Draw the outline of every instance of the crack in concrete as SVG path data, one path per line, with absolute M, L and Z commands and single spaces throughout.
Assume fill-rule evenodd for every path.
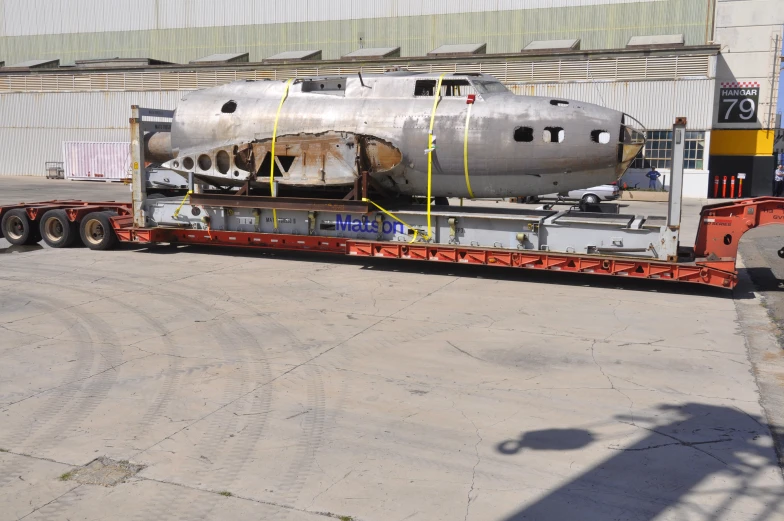
M 313 356 L 307 360 L 290 368 L 279 375 L 259 385 L 247 392 L 224 404 L 193 422 L 187 425 L 167 436 L 133 456 L 137 456 L 151 449 L 201 421 L 264 387 L 269 385 L 282 378 L 301 367 L 306 365 L 337 348 L 341 346 L 379 324 L 385 319 L 382 318 L 343 341 Z
M 133 292 L 131 291 L 127 291 L 103 297 L 97 299 L 72 305 L 41 313 L 1 323 L 0 326 L 11 324 L 22 321 L 40 317 L 50 315 L 56 312 L 60 312 L 79 307 L 103 301 L 109 299 L 113 300 Z M 33 283 L 42 284 L 40 280 Z
M 44 461 L 71 467 L 81 466 L 81 464 L 73 464 L 60 461 L 49 458 L 39 456 L 35 456 L 31 454 L 25 453 L 21 453 L 3 449 L 4 450 L 0 450 L 0 453 L 4 453 L 27 458 L 40 461 Z
M 450 341 L 447 340 L 446 343 L 450 345 L 453 348 L 461 353 L 479 361 L 482 361 L 488 363 L 493 363 L 473 355 L 470 353 L 458 347 Z
M 681 446 L 692 447 L 696 445 L 720 443 L 730 441 L 732 441 L 731 438 L 720 438 L 722 439 L 694 442 L 680 442 L 666 443 L 639 448 L 618 448 L 610 446 L 608 449 L 623 452 L 631 452 L 646 451 L 669 446 Z
M 293 506 L 239 495 L 231 493 L 230 498 L 237 499 L 274 507 L 291 511 L 315 515 L 335 519 L 339 519 L 342 517 L 329 512 L 323 512 L 297 508 Z M 179 487 L 190 490 L 218 495 L 225 496 L 225 491 L 217 491 L 200 488 L 176 482 L 145 477 L 136 475 L 133 479 L 135 481 L 146 481 Z
M 471 484 L 467 494 L 467 501 L 464 519 L 464 521 L 467 521 L 472 500 L 471 494 L 475 491 L 476 469 L 481 462 L 481 458 L 478 449 L 483 440 L 479 431 L 479 430 L 474 421 L 467 417 L 464 411 L 460 410 L 463 417 L 472 424 L 475 429 L 476 435 L 478 439 L 474 447 L 477 459 L 472 469 L 472 475 Z M 454 408 L 454 401 L 453 406 Z
M 704 442 L 689 442 L 663 432 L 632 423 L 622 421 L 619 423 L 630 425 L 671 439 L 678 443 L 670 445 L 680 445 L 692 448 L 718 461 L 728 467 L 728 463 L 716 456 L 708 452 L 697 447 L 696 445 L 702 444 Z M 731 439 L 719 440 L 722 441 L 731 441 Z M 715 442 L 709 442 L 714 444 Z
M 66 495 L 81 487 L 83 485 L 79 484 L 80 485 L 75 486 L 59 496 L 54 498 L 48 502 L 38 507 L 34 508 L 31 512 L 17 519 L 17 521 L 21 521 L 26 518 L 38 511 L 53 503 L 57 501 Z
M 595 345 L 597 341 L 594 340 L 591 346 L 590 345 L 592 359 L 594 363 L 597 367 L 601 373 L 607 380 L 609 384 L 611 389 L 616 391 L 627 399 L 630 403 L 629 407 L 629 411 L 632 425 L 635 425 L 634 412 L 633 413 L 634 401 L 630 397 L 619 388 L 617 388 L 612 380 L 608 374 L 606 374 L 602 367 L 596 359 L 595 354 Z
M 119 364 L 113 365 L 106 369 L 79 379 L 61 384 L 54 387 L 45 389 L 19 400 L 1 405 L 5 408 L 18 404 L 45 393 L 70 385 L 82 382 L 113 370 L 129 363 L 153 356 L 152 354 L 142 356 L 127 360 Z M 106 360 L 105 356 L 101 355 L 105 360 Z
M 179 434 L 199 422 L 220 411 L 264 387 L 269 385 L 293 372 L 299 368 L 308 364 L 359 336 L 396 314 L 407 309 L 430 296 L 447 287 L 460 279 L 456 278 L 443 285 L 420 298 L 408 304 L 388 317 L 382 317 L 358 332 L 346 339 L 323 351 L 313 356 L 307 360 L 290 368 L 279 375 L 255 387 L 249 391 L 222 405 L 191 423 L 185 425 L 181 428 L 165 437 L 141 451 L 137 452 L 134 456 L 135 458 L 144 453 Z
M 353 472 L 354 468 L 352 467 L 344 476 L 340 478 L 335 481 L 324 490 L 320 492 L 312 498 L 311 502 L 309 503 L 308 508 L 310 508 L 316 500 L 319 497 L 326 493 L 332 488 L 339 483 L 344 480 Z

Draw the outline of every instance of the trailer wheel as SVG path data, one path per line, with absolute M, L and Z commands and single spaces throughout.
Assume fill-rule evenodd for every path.
M 2 229 L 2 235 L 13 245 L 28 245 L 38 243 L 41 239 L 33 222 L 31 222 L 25 210 L 21 209 L 14 209 L 9 211 L 5 214 L 0 222 L 0 226 Z
M 85 216 L 80 223 L 80 235 L 83 243 L 91 250 L 106 250 L 111 249 L 117 244 L 117 238 L 110 221 L 110 217 L 114 214 L 107 212 L 94 212 Z
M 601 203 L 599 197 L 593 194 L 585 194 L 582 199 L 582 203 L 586 204 L 587 205 L 593 205 Z
M 50 210 L 44 214 L 40 221 L 39 231 L 45 243 L 54 248 L 62 248 L 71 246 L 75 241 L 79 234 L 78 225 L 68 219 L 66 212 L 63 210 Z

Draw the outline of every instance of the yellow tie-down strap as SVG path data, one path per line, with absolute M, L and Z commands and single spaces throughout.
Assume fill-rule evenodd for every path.
M 425 236 L 426 240 L 430 238 L 431 224 L 431 205 L 432 183 L 432 155 L 434 151 L 433 129 L 436 110 L 441 98 L 441 88 L 444 76 L 447 74 L 442 72 L 437 82 L 434 95 L 434 101 L 431 114 L 428 137 L 428 146 L 427 153 L 428 159 L 427 182 L 427 231 Z
M 427 189 L 427 231 L 422 235 L 426 240 L 430 238 L 431 222 L 431 203 L 430 205 L 432 190 L 432 153 L 434 149 L 433 136 L 433 129 L 436 110 L 441 97 L 440 92 L 445 72 L 439 76 L 434 93 L 434 101 L 431 114 L 428 136 L 428 148 L 426 151 L 428 158 Z M 419 236 L 419 231 L 381 206 L 369 199 L 363 197 L 362 201 L 369 203 L 386 215 L 399 222 L 408 228 L 414 230 L 414 235 L 409 243 L 415 242 Z
M 471 187 L 469 177 L 468 154 L 468 147 L 469 127 L 471 114 L 473 103 L 469 103 L 466 118 L 464 136 L 463 158 L 464 162 L 464 171 L 467 190 L 470 198 L 475 200 L 474 194 Z
M 175 220 L 178 216 L 187 199 L 192 195 L 193 191 L 189 190 L 184 197 L 180 204 L 177 208 L 173 214 L 173 217 Z
M 390 212 L 371 200 L 366 198 L 362 198 L 362 202 L 366 202 L 371 204 L 377 208 L 386 215 L 399 222 L 408 228 L 414 230 L 414 235 L 412 239 L 409 243 L 413 243 L 417 240 L 419 232 L 418 230 L 407 223 Z
M 274 181 L 275 157 L 275 150 L 279 120 L 282 107 L 288 96 L 290 87 L 294 79 L 292 78 L 286 81 L 283 95 L 282 96 L 277 111 L 274 122 L 270 155 L 271 155 L 270 178 L 270 188 L 271 196 L 275 198 Z M 277 231 L 278 223 L 276 209 L 273 208 L 273 226 Z

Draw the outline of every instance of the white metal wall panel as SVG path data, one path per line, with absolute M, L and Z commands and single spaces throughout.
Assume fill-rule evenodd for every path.
M 0 171 L 0 175 L 44 175 L 44 162 L 62 160 L 62 143 L 68 141 L 123 142 L 128 140 L 128 121 L 131 104 L 168 109 L 175 109 L 180 99 L 190 91 L 155 91 L 149 92 L 77 92 L 0 94 Z M 710 79 L 625 82 L 587 82 L 520 84 L 509 85 L 510 89 L 517 94 L 546 96 L 580 100 L 605 106 L 626 112 L 638 119 L 649 129 L 670 129 L 675 116 L 687 116 L 690 129 L 705 130 L 711 128 L 715 81 Z
M 69 142 L 62 143 L 64 170 L 65 178 L 71 180 L 88 179 L 117 180 L 130 178 L 131 172 L 130 142 Z
M 128 120 L 130 116 L 130 107 L 135 104 L 155 108 L 173 109 L 188 91 L 165 91 L 161 92 L 83 92 L 26 94 L 27 93 L 0 94 L 0 159 L 0 175 L 44 175 L 44 162 L 49 161 L 62 161 L 63 142 L 73 141 L 94 142 L 123 142 L 129 140 Z
M 579 100 L 626 112 L 638 120 L 648 129 L 670 129 L 676 116 L 684 116 L 688 118 L 688 128 L 694 130 L 710 130 L 712 125 L 712 115 L 715 87 L 715 81 L 707 79 L 689 80 L 625 82 L 587 82 L 520 84 L 507 86 L 517 94 Z
M 145 30 L 204 27 L 291 23 L 471 13 L 486 11 L 505 11 L 562 7 L 584 7 L 588 6 L 658 2 L 664 0 L 430 0 L 426 2 L 419 0 L 345 0 L 329 2 L 322 0 L 290 0 L 283 2 L 239 0 L 3 0 L 5 11 L 3 22 L 5 34 L 11 36 Z

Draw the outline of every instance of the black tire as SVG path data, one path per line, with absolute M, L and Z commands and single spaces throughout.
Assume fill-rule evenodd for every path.
M 599 197 L 593 194 L 585 194 L 582 199 L 582 203 L 586 205 L 591 205 L 597 204 L 601 203 Z
M 79 232 L 77 224 L 69 220 L 64 210 L 50 210 L 44 214 L 39 223 L 39 234 L 50 247 L 57 248 L 64 248 L 73 245 L 79 236 Z
M 0 225 L 2 229 L 2 234 L 9 243 L 16 246 L 35 244 L 41 240 L 38 231 L 34 222 L 29 219 L 25 210 L 21 209 L 14 209 L 4 213 Z
M 117 238 L 110 221 L 110 217 L 115 214 L 108 212 L 94 212 L 85 216 L 82 220 L 79 227 L 81 240 L 90 250 L 108 250 L 113 248 L 118 243 Z

